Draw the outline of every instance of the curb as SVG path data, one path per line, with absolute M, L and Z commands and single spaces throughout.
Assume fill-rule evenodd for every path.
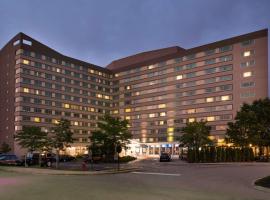
M 44 169 L 26 168 L 18 168 L 0 167 L 0 170 L 8 172 L 23 173 L 33 174 L 44 175 L 101 175 L 110 174 L 129 173 L 138 170 L 138 168 L 129 168 L 117 170 L 98 171 L 90 172 L 92 171 L 80 171 L 58 170 L 48 169 L 42 170 Z

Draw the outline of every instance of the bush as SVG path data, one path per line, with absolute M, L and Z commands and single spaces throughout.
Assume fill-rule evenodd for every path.
M 122 163 L 126 163 L 137 159 L 136 157 L 128 156 L 122 156 L 124 157 L 119 157 L 119 161 Z
M 263 178 L 256 181 L 255 180 L 255 185 L 265 187 L 270 188 L 270 176 Z

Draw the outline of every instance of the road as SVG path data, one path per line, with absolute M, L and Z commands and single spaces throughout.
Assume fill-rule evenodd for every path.
M 132 164 L 140 169 L 134 173 L 88 176 L 64 176 L 42 175 L 35 175 L 0 172 L 0 199 L 7 200 L 50 200 L 48 199 L 57 200 L 109 200 L 113 199 L 122 200 L 173 200 L 177 199 L 184 200 L 210 200 L 214 199 L 223 200 L 235 199 L 246 200 L 270 200 L 270 192 L 256 190 L 252 184 L 253 180 L 270 174 L 270 164 L 237 164 L 209 165 L 187 164 L 180 161 L 175 161 L 168 163 L 160 163 L 156 160 L 142 160 Z

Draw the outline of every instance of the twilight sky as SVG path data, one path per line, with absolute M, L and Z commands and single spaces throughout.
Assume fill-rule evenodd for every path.
M 184 48 L 189 48 L 265 28 L 270 28 L 270 0 L 0 0 L 0 48 L 19 32 L 23 32 L 63 54 L 95 64 L 102 66 L 109 64 L 113 60 L 144 51 L 173 46 L 180 46 Z

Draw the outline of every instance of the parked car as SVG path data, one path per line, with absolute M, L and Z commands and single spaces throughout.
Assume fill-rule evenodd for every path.
M 161 153 L 160 158 L 160 162 L 164 162 L 163 161 L 167 162 L 171 161 L 171 155 L 167 153 Z
M 19 166 L 23 164 L 23 162 L 19 159 L 18 158 L 16 155 L 10 154 L 1 154 L 0 157 L 0 164 L 5 165 L 10 165 Z
M 38 153 L 33 153 L 33 156 L 31 158 L 27 158 L 26 161 L 27 165 L 31 166 L 32 165 L 39 165 L 39 159 L 41 159 L 41 166 L 46 166 L 50 167 L 52 163 L 56 161 L 54 154 L 50 153 L 42 153 L 41 155 Z

